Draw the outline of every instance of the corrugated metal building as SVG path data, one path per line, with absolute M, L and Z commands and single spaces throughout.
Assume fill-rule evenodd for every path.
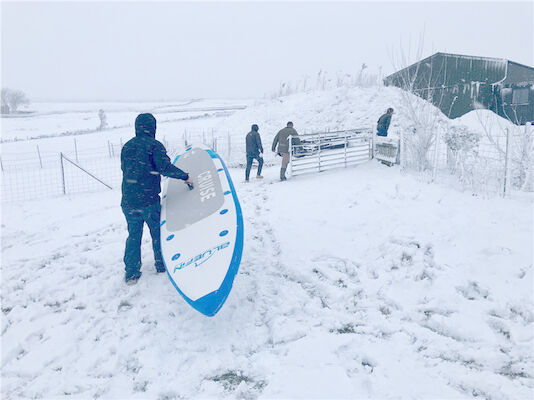
M 534 68 L 503 59 L 470 56 L 442 53 L 437 53 L 384 78 L 385 86 L 393 85 L 412 92 L 429 101 L 440 108 L 442 112 L 450 118 L 456 118 L 472 110 L 479 108 L 489 109 L 519 125 L 534 121 Z

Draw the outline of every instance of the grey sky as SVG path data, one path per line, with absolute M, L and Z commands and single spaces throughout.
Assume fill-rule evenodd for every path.
M 319 70 L 356 72 L 364 61 L 375 72 L 381 65 L 385 74 L 393 72 L 389 51 L 398 51 L 402 39 L 406 48 L 411 37 L 413 53 L 420 32 L 425 31 L 424 57 L 437 51 L 505 58 L 529 65 L 533 65 L 533 2 L 393 2 L 323 2 L 271 3 L 249 2 L 133 2 L 61 2 L 17 3 L 4 1 L 1 6 L 2 38 L 2 86 L 24 89 L 33 100 L 164 100 L 198 97 L 257 97 L 276 89 L 280 82 L 315 75 Z

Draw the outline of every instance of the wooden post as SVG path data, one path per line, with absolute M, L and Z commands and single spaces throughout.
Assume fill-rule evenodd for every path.
M 40 162 L 40 166 L 41 170 L 43 168 L 41 154 L 40 155 L 40 150 L 38 145 L 36 145 L 38 156 Z
M 75 155 L 76 162 L 79 162 L 78 158 L 77 143 L 76 138 L 74 138 Z
M 376 148 L 376 144 L 375 139 L 376 141 L 377 136 L 375 132 L 374 133 L 372 128 L 371 130 L 371 140 L 372 152 L 372 156 L 373 160 L 375 158 Z
M 65 177 L 64 168 L 63 155 L 60 151 L 60 159 L 61 169 L 62 183 L 63 193 L 65 196 L 66 192 Z

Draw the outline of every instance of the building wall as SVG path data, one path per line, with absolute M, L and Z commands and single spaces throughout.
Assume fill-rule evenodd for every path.
M 526 84 L 510 84 L 508 85 L 503 85 L 498 88 L 498 94 L 496 97 L 498 101 L 497 113 L 505 118 L 509 119 L 512 122 L 519 125 L 523 125 L 528 122 L 534 122 L 534 84 L 524 85 Z M 528 91 L 528 102 L 515 103 L 514 94 L 515 89 L 516 90 Z
M 450 118 L 456 118 L 479 107 L 489 109 L 517 124 L 523 124 L 528 121 L 534 121 L 534 69 L 526 66 L 505 60 L 462 56 L 439 53 L 395 73 L 387 77 L 383 82 L 387 85 L 393 85 L 412 92 L 431 102 Z M 512 104 L 513 90 L 529 86 L 528 104 Z M 519 98 L 525 95 L 524 91 Z

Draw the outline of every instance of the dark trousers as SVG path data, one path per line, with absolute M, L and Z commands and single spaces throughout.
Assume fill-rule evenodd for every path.
M 382 128 L 378 128 L 377 131 L 377 136 L 387 137 L 387 132 L 386 130 Z
M 123 212 L 126 218 L 129 236 L 126 241 L 124 260 L 126 275 L 126 279 L 135 276 L 140 276 L 141 260 L 141 243 L 144 223 L 146 222 L 149 228 L 152 239 L 156 270 L 161 271 L 165 269 L 161 253 L 160 238 L 160 221 L 161 203 L 158 201 L 151 205 L 141 209 L 134 209 L 122 207 Z
M 259 165 L 258 166 L 257 175 L 261 175 L 262 168 L 263 164 L 263 158 L 261 157 L 257 154 L 247 154 L 246 176 L 246 180 L 250 179 L 249 178 L 250 172 L 254 158 L 258 161 Z

